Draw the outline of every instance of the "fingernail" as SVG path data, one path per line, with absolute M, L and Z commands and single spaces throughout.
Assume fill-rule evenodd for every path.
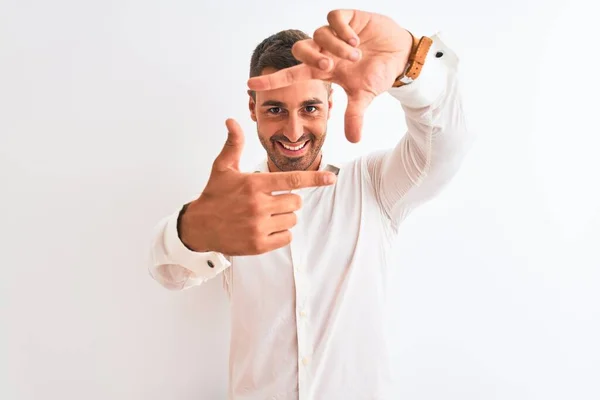
M 335 178 L 336 178 L 334 174 L 330 173 L 329 173 L 324 176 L 324 182 L 327 184 L 331 184 L 335 182 Z
M 357 39 L 353 37 L 354 38 L 349 39 L 348 43 L 352 46 L 356 46 L 358 41 L 357 40 Z
M 327 70 L 329 66 L 329 60 L 326 58 L 324 58 L 319 61 L 319 67 L 324 70 Z
M 358 49 L 356 49 L 351 53 L 350 58 L 352 61 L 356 61 L 359 60 L 360 56 L 360 53 Z

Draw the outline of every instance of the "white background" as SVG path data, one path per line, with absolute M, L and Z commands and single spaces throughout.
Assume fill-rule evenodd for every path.
M 479 137 L 458 176 L 442 195 L 411 215 L 398 239 L 396 313 L 394 322 L 401 387 L 396 399 L 519 400 L 600 399 L 600 178 L 598 110 L 598 58 L 596 21 L 583 2 L 436 0 L 417 2 L 384 1 L 254 2 L 170 0 L 56 1 L 0 0 L 0 398 L 5 400 L 186 399 L 216 400 L 225 398 L 229 329 L 227 301 L 218 279 L 203 287 L 177 293 L 163 289 L 146 273 L 151 231 L 159 219 L 201 193 L 212 161 L 226 140 L 225 118 L 236 117 L 248 134 L 243 166 L 248 169 L 264 156 L 247 110 L 246 83 L 251 52 L 264 37 L 283 29 L 298 28 L 310 33 L 326 22 L 327 11 L 340 7 L 364 9 L 392 16 L 398 23 L 422 35 L 442 30 L 462 59 L 463 88 L 469 123 Z M 353 145 L 343 138 L 344 92 L 336 86 L 334 111 L 325 150 L 333 160 L 344 160 L 378 148 L 393 146 L 403 133 L 405 122 L 390 96 L 380 96 L 368 110 L 362 142 Z

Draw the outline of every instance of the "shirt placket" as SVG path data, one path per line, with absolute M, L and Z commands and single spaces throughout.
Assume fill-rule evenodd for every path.
M 292 228 L 292 233 L 293 237 L 290 246 L 292 259 L 296 301 L 296 324 L 298 347 L 297 361 L 298 363 L 298 380 L 299 400 L 309 400 L 308 396 L 310 391 L 310 368 L 312 352 L 312 347 L 309 336 L 309 311 L 307 307 L 310 288 L 307 277 L 306 264 L 306 254 L 304 242 L 303 227 L 301 224 L 303 209 L 296 211 L 298 224 Z M 293 193 L 303 196 L 302 191 L 293 191 Z

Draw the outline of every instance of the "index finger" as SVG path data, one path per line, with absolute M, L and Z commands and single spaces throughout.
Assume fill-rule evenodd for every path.
M 289 172 L 274 172 L 255 175 L 259 182 L 258 186 L 262 191 L 270 193 L 276 191 L 291 190 L 312 187 L 328 186 L 336 182 L 336 175 L 327 171 L 291 171 Z
M 288 86 L 296 82 L 314 79 L 326 79 L 326 73 L 310 67 L 306 64 L 300 64 L 295 66 L 283 69 L 273 73 L 259 76 L 253 77 L 248 80 L 248 85 L 249 89 L 257 91 L 270 90 Z

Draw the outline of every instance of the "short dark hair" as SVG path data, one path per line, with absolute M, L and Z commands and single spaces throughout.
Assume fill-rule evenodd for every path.
M 301 63 L 293 55 L 291 50 L 294 44 L 301 40 L 310 39 L 310 36 L 302 31 L 294 29 L 288 29 L 272 35 L 263 40 L 255 49 L 251 57 L 250 70 L 250 77 L 260 76 L 264 69 L 270 67 L 278 70 L 291 67 Z
M 264 39 L 255 49 L 252 55 L 250 65 L 250 77 L 260 76 L 266 68 L 271 68 L 278 70 L 292 67 L 302 63 L 294 57 L 292 53 L 292 48 L 295 43 L 301 40 L 310 39 L 311 37 L 303 31 L 295 29 L 287 29 L 274 34 Z M 255 98 L 255 91 L 250 91 L 253 98 Z

